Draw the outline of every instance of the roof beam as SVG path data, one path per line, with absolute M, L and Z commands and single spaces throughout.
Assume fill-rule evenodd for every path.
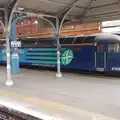
M 79 0 L 75 0 L 67 7 L 66 7 L 60 11 L 58 12 L 57 16 L 61 16 L 65 11 L 69 11 L 70 8 L 70 10 L 77 5 L 75 4 L 81 1 Z
M 63 3 L 50 0 L 40 0 L 40 1 L 48 3 L 50 3 L 63 6 L 67 6 L 68 5 Z
M 84 21 L 82 22 L 87 21 L 91 21 L 96 22 L 94 21 L 98 22 L 102 21 L 105 19 L 112 19 L 112 16 L 115 21 L 114 17 L 115 18 L 117 18 L 118 19 L 120 15 L 120 12 L 113 12 L 109 13 L 99 14 L 96 15 L 86 16 L 84 20 L 84 18 L 79 18 L 81 19 L 77 21 L 79 22 Z M 100 21 L 98 21 L 98 20 L 99 20 Z
M 39 0 L 41 1 L 53 4 L 59 5 L 67 7 L 70 5 L 68 4 L 67 4 L 59 2 L 48 0 Z M 75 7 L 83 9 L 87 9 L 83 6 L 81 6 L 75 5 Z
M 120 11 L 116 11 L 114 12 L 104 13 L 93 15 L 86 16 L 86 18 L 92 18 L 104 16 L 108 16 L 107 15 L 112 17 L 112 16 L 120 14 Z M 83 19 L 82 17 L 81 19 Z
M 3 11 L 4 11 L 4 6 L 0 5 L 0 10 Z
M 59 34 L 60 34 L 60 30 L 61 30 L 62 26 L 65 21 L 65 20 L 67 16 L 70 12 L 75 7 L 76 4 L 81 1 L 80 0 L 74 0 L 67 8 L 65 8 L 57 14 L 57 18 L 60 19 L 61 16 L 60 26 L 59 26 Z M 62 17 L 61 17 L 62 16 Z
M 15 12 L 22 13 L 24 13 L 27 14 L 25 13 L 32 14 L 36 15 L 34 14 L 47 17 L 57 18 L 56 17 L 55 13 L 49 12 L 47 12 L 43 11 L 30 8 L 25 8 L 21 6 L 18 6 Z M 17 9 L 20 8 L 18 7 L 23 8 L 23 10 Z
M 120 2 L 115 2 L 117 3 L 108 4 L 99 6 L 91 7 L 90 10 L 93 9 L 105 7 L 116 5 L 120 4 Z
M 78 18 L 84 18 L 85 15 L 92 5 L 92 3 L 96 0 L 90 0 L 89 4 L 88 5 L 81 15 L 76 18 L 80 19 Z
M 118 4 L 120 4 L 120 0 L 118 0 Z
M 37 13 L 39 12 L 35 13 L 37 12 L 24 11 L 20 11 L 16 10 L 15 12 L 27 14 L 29 16 L 34 16 L 38 17 L 36 16 L 41 17 L 39 16 L 44 17 L 42 16 L 55 18 L 57 17 L 49 14 L 46 14 L 42 12 Z
M 12 1 L 8 6 L 9 14 L 8 13 L 9 24 L 11 24 L 13 17 L 15 11 L 18 5 L 20 0 L 9 0 Z
M 5 11 L 3 10 L 5 9 L 0 7 L 0 11 Z

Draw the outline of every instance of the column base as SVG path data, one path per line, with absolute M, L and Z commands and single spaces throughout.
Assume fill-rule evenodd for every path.
M 5 85 L 8 86 L 12 86 L 13 85 L 13 81 L 11 80 L 6 80 Z
M 62 76 L 62 74 L 60 73 L 56 73 L 56 77 L 59 78 L 63 77 Z

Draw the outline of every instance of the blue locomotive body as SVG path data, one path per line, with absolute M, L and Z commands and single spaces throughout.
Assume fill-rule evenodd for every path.
M 78 37 L 74 38 L 75 37 L 66 38 L 62 38 L 60 39 L 61 47 L 61 57 L 60 55 L 61 63 L 61 68 L 63 68 L 75 70 L 81 70 L 96 71 L 107 72 L 116 71 L 120 71 L 120 46 L 119 37 L 116 37 L 118 35 L 112 35 L 115 37 L 110 38 L 111 37 L 102 38 L 98 38 L 98 40 L 97 41 L 96 36 Z M 50 67 L 55 68 L 57 65 L 57 58 L 56 53 L 57 51 L 56 44 L 55 40 L 47 39 L 48 40 L 40 39 L 26 39 L 22 41 L 23 43 L 21 48 L 19 48 L 20 62 L 21 65 L 30 65 L 35 66 Z M 5 63 L 6 57 L 5 49 L 2 46 L 0 49 L 0 64 L 1 64 Z
M 95 53 L 94 55 L 95 47 L 95 46 L 90 45 L 92 46 L 86 45 L 88 46 L 65 46 L 61 48 L 61 67 L 64 68 L 80 70 L 93 70 L 95 69 L 94 64 L 94 59 Z M 57 61 L 56 53 L 57 49 L 55 47 L 53 48 L 25 48 L 21 49 L 20 60 L 20 64 L 39 66 L 54 67 L 56 67 Z M 89 54 L 88 52 L 89 50 Z M 84 55 L 85 53 L 85 57 Z

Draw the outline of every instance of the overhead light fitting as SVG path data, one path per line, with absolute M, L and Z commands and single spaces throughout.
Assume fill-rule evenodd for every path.
M 35 24 L 38 24 L 38 22 L 39 21 L 35 20 Z

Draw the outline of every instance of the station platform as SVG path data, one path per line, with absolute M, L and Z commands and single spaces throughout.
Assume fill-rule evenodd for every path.
M 14 85 L 12 86 L 5 86 L 6 74 L 6 68 L 1 66 L 0 67 L 0 105 L 32 115 L 43 120 L 120 120 L 120 78 L 104 77 L 98 76 L 100 77 L 83 75 L 70 73 L 63 73 L 63 77 L 61 78 L 56 78 L 55 75 L 56 73 L 52 71 L 40 70 L 25 69 L 21 69 L 21 73 L 12 75 L 12 79 L 14 80 Z

